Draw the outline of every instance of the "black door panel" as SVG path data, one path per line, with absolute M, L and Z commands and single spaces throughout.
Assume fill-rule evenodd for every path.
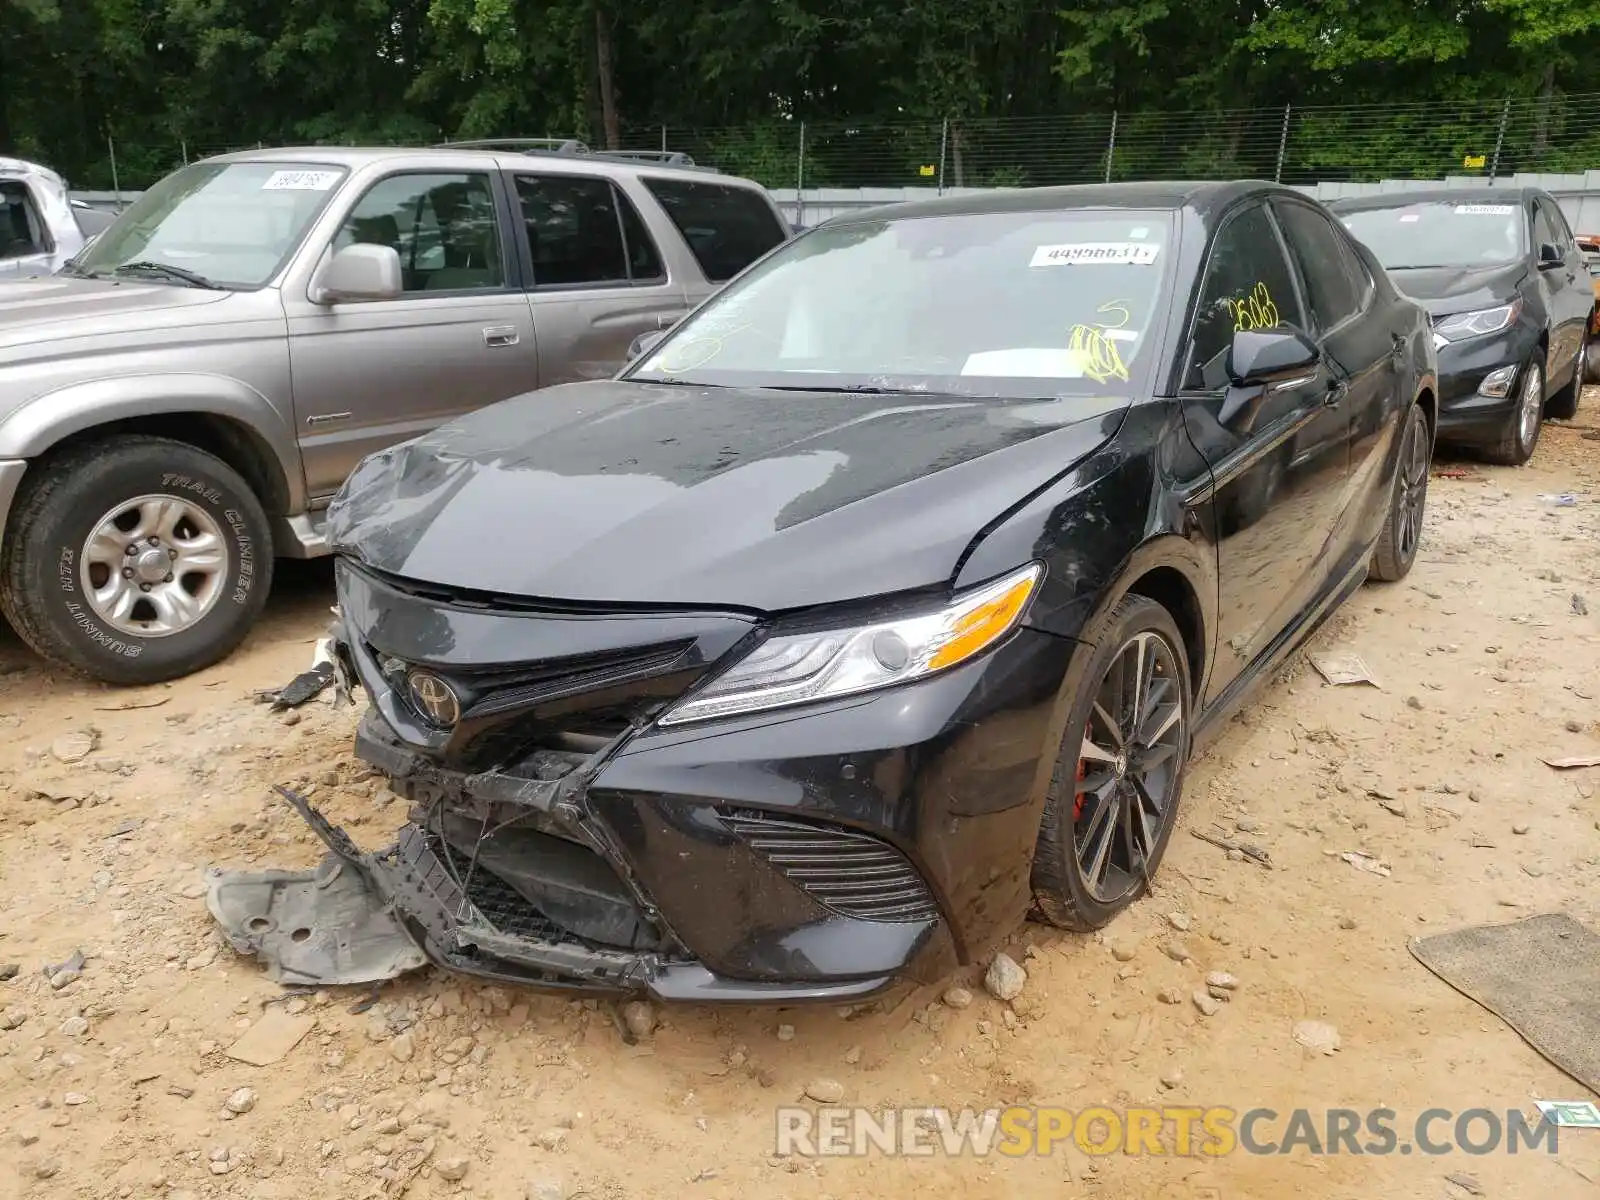
M 1329 550 L 1341 525 L 1338 516 L 1347 474 L 1348 402 L 1345 381 L 1324 362 L 1293 378 L 1241 389 L 1227 379 L 1228 350 L 1236 330 L 1308 325 L 1305 306 L 1274 224 L 1264 207 L 1254 205 L 1230 219 L 1214 242 L 1194 326 L 1188 386 L 1182 397 L 1186 430 L 1214 477 L 1211 498 L 1218 549 L 1218 637 L 1205 700 L 1217 697 L 1326 586 Z

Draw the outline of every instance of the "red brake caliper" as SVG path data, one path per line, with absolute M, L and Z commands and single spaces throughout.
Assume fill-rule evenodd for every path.
M 1075 823 L 1081 816 L 1085 795 L 1082 784 L 1088 774 L 1088 763 L 1087 759 L 1079 758 L 1076 777 L 1077 785 L 1074 802 L 1074 817 Z M 1088 741 L 1091 726 L 1086 724 L 1084 738 Z

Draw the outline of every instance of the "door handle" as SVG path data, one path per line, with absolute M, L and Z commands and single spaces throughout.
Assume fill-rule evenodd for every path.
M 1323 399 L 1324 405 L 1330 407 L 1338 405 L 1344 398 L 1348 392 L 1348 386 L 1342 382 L 1330 382 Z
M 490 348 L 507 347 L 518 344 L 520 336 L 516 326 L 494 326 L 484 328 L 482 332 L 485 345 Z

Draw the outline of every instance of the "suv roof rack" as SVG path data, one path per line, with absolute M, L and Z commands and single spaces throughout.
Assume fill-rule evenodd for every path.
M 576 139 L 568 138 L 487 138 L 444 142 L 435 147 L 442 149 L 502 149 L 536 153 L 541 152 L 565 154 L 590 154 L 590 149 L 586 144 Z
M 720 174 L 717 168 L 699 165 L 688 153 L 668 150 L 595 150 L 576 138 L 491 138 L 451 141 L 438 144 L 435 148 L 448 149 L 501 150 L 520 153 L 586 157 L 610 161 L 637 163 L 656 163 L 663 166 Z

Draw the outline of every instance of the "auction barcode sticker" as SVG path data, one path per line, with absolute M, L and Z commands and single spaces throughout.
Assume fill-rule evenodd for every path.
M 327 191 L 342 177 L 339 171 L 295 170 L 280 170 L 274 172 L 262 186 L 262 190 L 282 190 Z
M 1156 260 L 1159 249 L 1159 244 L 1129 242 L 1044 245 L 1036 248 L 1030 262 L 1030 267 L 1049 266 L 1105 264 L 1116 265 L 1152 265 Z
M 1487 215 L 1506 216 L 1513 215 L 1517 209 L 1513 205 L 1493 204 L 1457 204 L 1454 211 L 1461 215 Z

